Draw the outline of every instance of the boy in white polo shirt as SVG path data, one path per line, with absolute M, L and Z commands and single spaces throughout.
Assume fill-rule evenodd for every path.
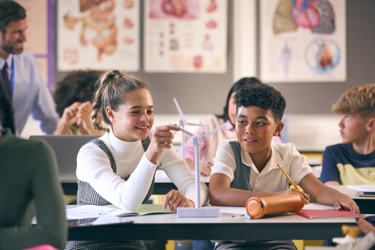
M 236 129 L 237 139 L 223 142 L 219 145 L 212 170 L 209 188 L 211 204 L 223 206 L 245 206 L 248 199 L 254 196 L 261 197 L 284 195 L 293 192 L 300 192 L 308 204 L 310 194 L 320 203 L 335 205 L 336 210 L 343 208 L 353 211 L 359 212 L 359 208 L 350 197 L 341 193 L 322 184 L 311 171 L 306 158 L 298 152 L 293 144 L 280 144 L 272 142 L 272 137 L 278 135 L 282 130 L 284 125 L 281 121 L 286 105 L 284 97 L 272 87 L 265 84 L 255 84 L 242 87 L 235 96 L 237 108 Z M 261 244 L 264 250 L 274 247 L 283 247 L 283 249 L 296 249 L 292 241 L 273 241 L 240 243 L 226 241 L 216 244 L 215 249 L 251 249 Z M 294 182 L 302 187 L 306 193 L 293 189 L 288 189 L 289 184 L 287 179 L 276 164 L 281 165 Z

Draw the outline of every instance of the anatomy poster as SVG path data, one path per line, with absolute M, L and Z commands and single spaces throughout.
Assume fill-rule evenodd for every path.
M 54 26 L 53 20 L 54 20 L 54 0 L 17 0 L 17 2 L 25 8 L 27 17 L 27 23 L 28 27 L 26 31 L 26 41 L 24 45 L 24 50 L 30 54 L 34 55 L 40 68 L 43 79 L 48 86 L 50 90 L 53 90 L 55 86 L 54 71 L 55 54 L 54 47 L 54 36 L 49 34 L 53 34 Z
M 93 69 L 103 70 L 116 69 L 135 71 L 139 70 L 139 16 L 140 10 L 139 8 L 140 0 L 62 0 L 58 2 L 58 24 L 58 70 L 63 71 Z
M 266 82 L 313 82 L 346 81 L 346 0 L 260 0 L 261 65 L 260 71 L 262 80 Z
M 144 70 L 147 72 L 193 72 L 216 73 L 225 73 L 227 65 L 227 0 L 145 0 L 144 55 Z

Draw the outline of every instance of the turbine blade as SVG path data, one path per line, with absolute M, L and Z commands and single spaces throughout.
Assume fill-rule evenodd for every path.
M 177 98 L 173 98 L 173 99 L 175 103 L 175 105 L 177 109 L 181 119 L 184 120 L 184 116 L 182 111 L 176 99 Z
M 193 135 L 194 134 L 186 130 L 181 128 L 181 131 L 186 134 L 192 137 Z
M 206 125 L 200 124 L 190 123 L 186 123 L 187 125 L 196 126 L 204 126 Z
M 211 131 L 206 134 L 200 137 L 203 139 L 206 139 L 207 138 L 218 130 L 222 128 L 226 123 L 225 123 L 220 126 Z

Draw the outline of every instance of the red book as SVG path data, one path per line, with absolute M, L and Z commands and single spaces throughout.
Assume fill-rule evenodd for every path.
M 296 214 L 300 215 L 309 219 L 320 218 L 326 218 L 330 217 L 331 218 L 335 217 L 340 218 L 355 218 L 364 217 L 364 215 L 360 214 L 347 210 L 315 210 L 303 209 L 296 213 Z

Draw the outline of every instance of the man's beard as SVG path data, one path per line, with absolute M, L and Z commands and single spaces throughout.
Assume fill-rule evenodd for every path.
M 19 54 L 23 52 L 23 46 L 21 49 L 17 49 L 16 51 L 15 47 L 9 44 L 3 44 L 3 46 L 1 46 L 1 49 L 7 53 L 10 54 Z

